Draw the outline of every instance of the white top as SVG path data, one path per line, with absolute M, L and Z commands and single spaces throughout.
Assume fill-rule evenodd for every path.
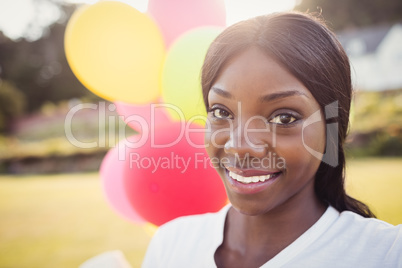
M 338 268 L 345 267 L 388 267 L 393 268 L 398 267 L 402 268 L 402 225 L 395 226 L 376 219 L 365 218 L 355 213 L 347 211 L 340 213 L 330 206 L 317 222 L 297 239 L 273 258 L 263 265 L 262 268 L 283 267 L 322 267 L 329 268 L 334 267 Z M 218 212 L 178 218 L 161 226 L 155 234 L 148 248 L 142 268 L 172 267 L 176 268 L 187 267 L 216 267 L 214 256 L 216 250 L 221 244 L 223 240 L 224 224 L 230 204 Z

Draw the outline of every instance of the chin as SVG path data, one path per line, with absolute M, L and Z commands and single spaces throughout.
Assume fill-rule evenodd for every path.
M 261 203 L 256 200 L 247 199 L 239 200 L 239 198 L 233 198 L 229 192 L 228 194 L 229 200 L 232 206 L 235 210 L 241 214 L 249 216 L 257 216 L 265 214 L 272 210 L 273 208 L 268 207 L 268 202 Z

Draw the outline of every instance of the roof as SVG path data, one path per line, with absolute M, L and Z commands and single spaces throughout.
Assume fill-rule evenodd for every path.
M 357 29 L 351 29 L 336 33 L 337 37 L 345 49 L 347 53 L 351 56 L 357 56 L 363 54 L 370 54 L 375 52 L 382 41 L 389 31 L 393 25 L 379 25 L 370 27 Z

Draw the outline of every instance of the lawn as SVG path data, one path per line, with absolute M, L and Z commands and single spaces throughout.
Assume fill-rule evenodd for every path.
M 151 236 L 143 226 L 132 223 L 122 218 L 109 207 L 103 194 L 104 193 L 97 173 L 87 174 L 19 177 L 7 176 L 0 177 L 0 268 L 16 268 L 77 267 L 86 260 L 105 251 L 118 249 L 122 251 L 133 267 L 139 267 L 144 255 Z
M 105 199 L 97 173 L 85 174 L 19 177 L 13 176 L 0 176 L 0 268 L 17 268 L 76 267 L 91 257 L 106 251 L 117 249 L 121 250 L 133 267 L 139 267 L 150 239 L 150 234 L 144 226 L 129 222 L 122 218 L 111 209 Z M 362 159 L 349 161 L 347 172 L 348 176 L 347 185 L 349 191 L 352 195 L 369 202 L 379 217 L 394 224 L 402 223 L 402 159 Z
M 346 186 L 350 195 L 368 204 L 378 218 L 393 224 L 402 224 L 402 158 L 378 158 L 366 159 L 361 159 L 349 161 L 348 160 L 346 178 L 347 176 Z

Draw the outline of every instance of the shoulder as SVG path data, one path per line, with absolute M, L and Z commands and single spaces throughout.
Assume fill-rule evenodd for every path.
M 380 220 L 372 218 L 365 218 L 355 213 L 348 211 L 341 212 L 338 219 L 329 230 L 326 237 L 332 246 L 333 252 L 337 252 L 338 257 L 342 256 L 343 260 L 358 261 L 360 263 L 367 263 L 367 267 L 374 267 L 381 264 L 381 267 L 402 267 L 402 225 L 395 226 Z
M 400 239 L 402 235 L 402 225 L 395 226 L 391 224 L 381 220 L 373 218 L 366 218 L 353 212 L 345 211 L 339 214 L 338 224 L 348 229 L 350 233 L 357 233 L 359 234 L 366 233 L 370 239 L 377 239 L 382 238 Z
M 194 262 L 204 263 L 207 255 L 213 260 L 214 246 L 215 248 L 222 242 L 224 223 L 229 206 L 227 206 L 217 213 L 208 213 L 199 215 L 185 216 L 177 218 L 160 226 L 151 241 L 148 247 L 144 262 L 142 267 L 195 267 Z
M 182 216 L 172 220 L 162 225 L 158 228 L 162 230 L 167 229 L 172 229 L 182 227 L 192 226 L 193 227 L 202 226 L 205 224 L 210 224 L 216 220 L 219 216 L 221 213 L 221 210 L 220 212 L 200 214 L 196 215 Z
M 291 262 L 285 267 L 383 267 L 390 268 L 398 267 L 402 268 L 402 225 L 395 226 L 380 220 L 372 218 L 365 218 L 353 212 L 345 211 L 340 213 L 330 206 L 329 210 L 333 212 L 334 220 L 329 222 L 325 227 L 325 231 L 300 254 Z
M 185 216 L 180 217 L 166 223 L 159 227 L 155 235 L 155 238 L 163 239 L 167 242 L 170 241 L 175 242 L 181 238 L 185 238 L 185 240 L 191 241 L 193 237 L 199 236 L 206 232 L 213 230 L 218 223 L 219 225 L 220 212 L 215 213 L 209 213 L 197 215 Z
M 395 226 L 381 220 L 373 218 L 365 218 L 353 212 L 345 211 L 341 213 L 334 227 L 334 231 L 342 238 L 348 240 L 352 243 L 371 246 L 372 245 L 387 247 L 391 248 L 397 246 L 402 250 L 402 225 Z

